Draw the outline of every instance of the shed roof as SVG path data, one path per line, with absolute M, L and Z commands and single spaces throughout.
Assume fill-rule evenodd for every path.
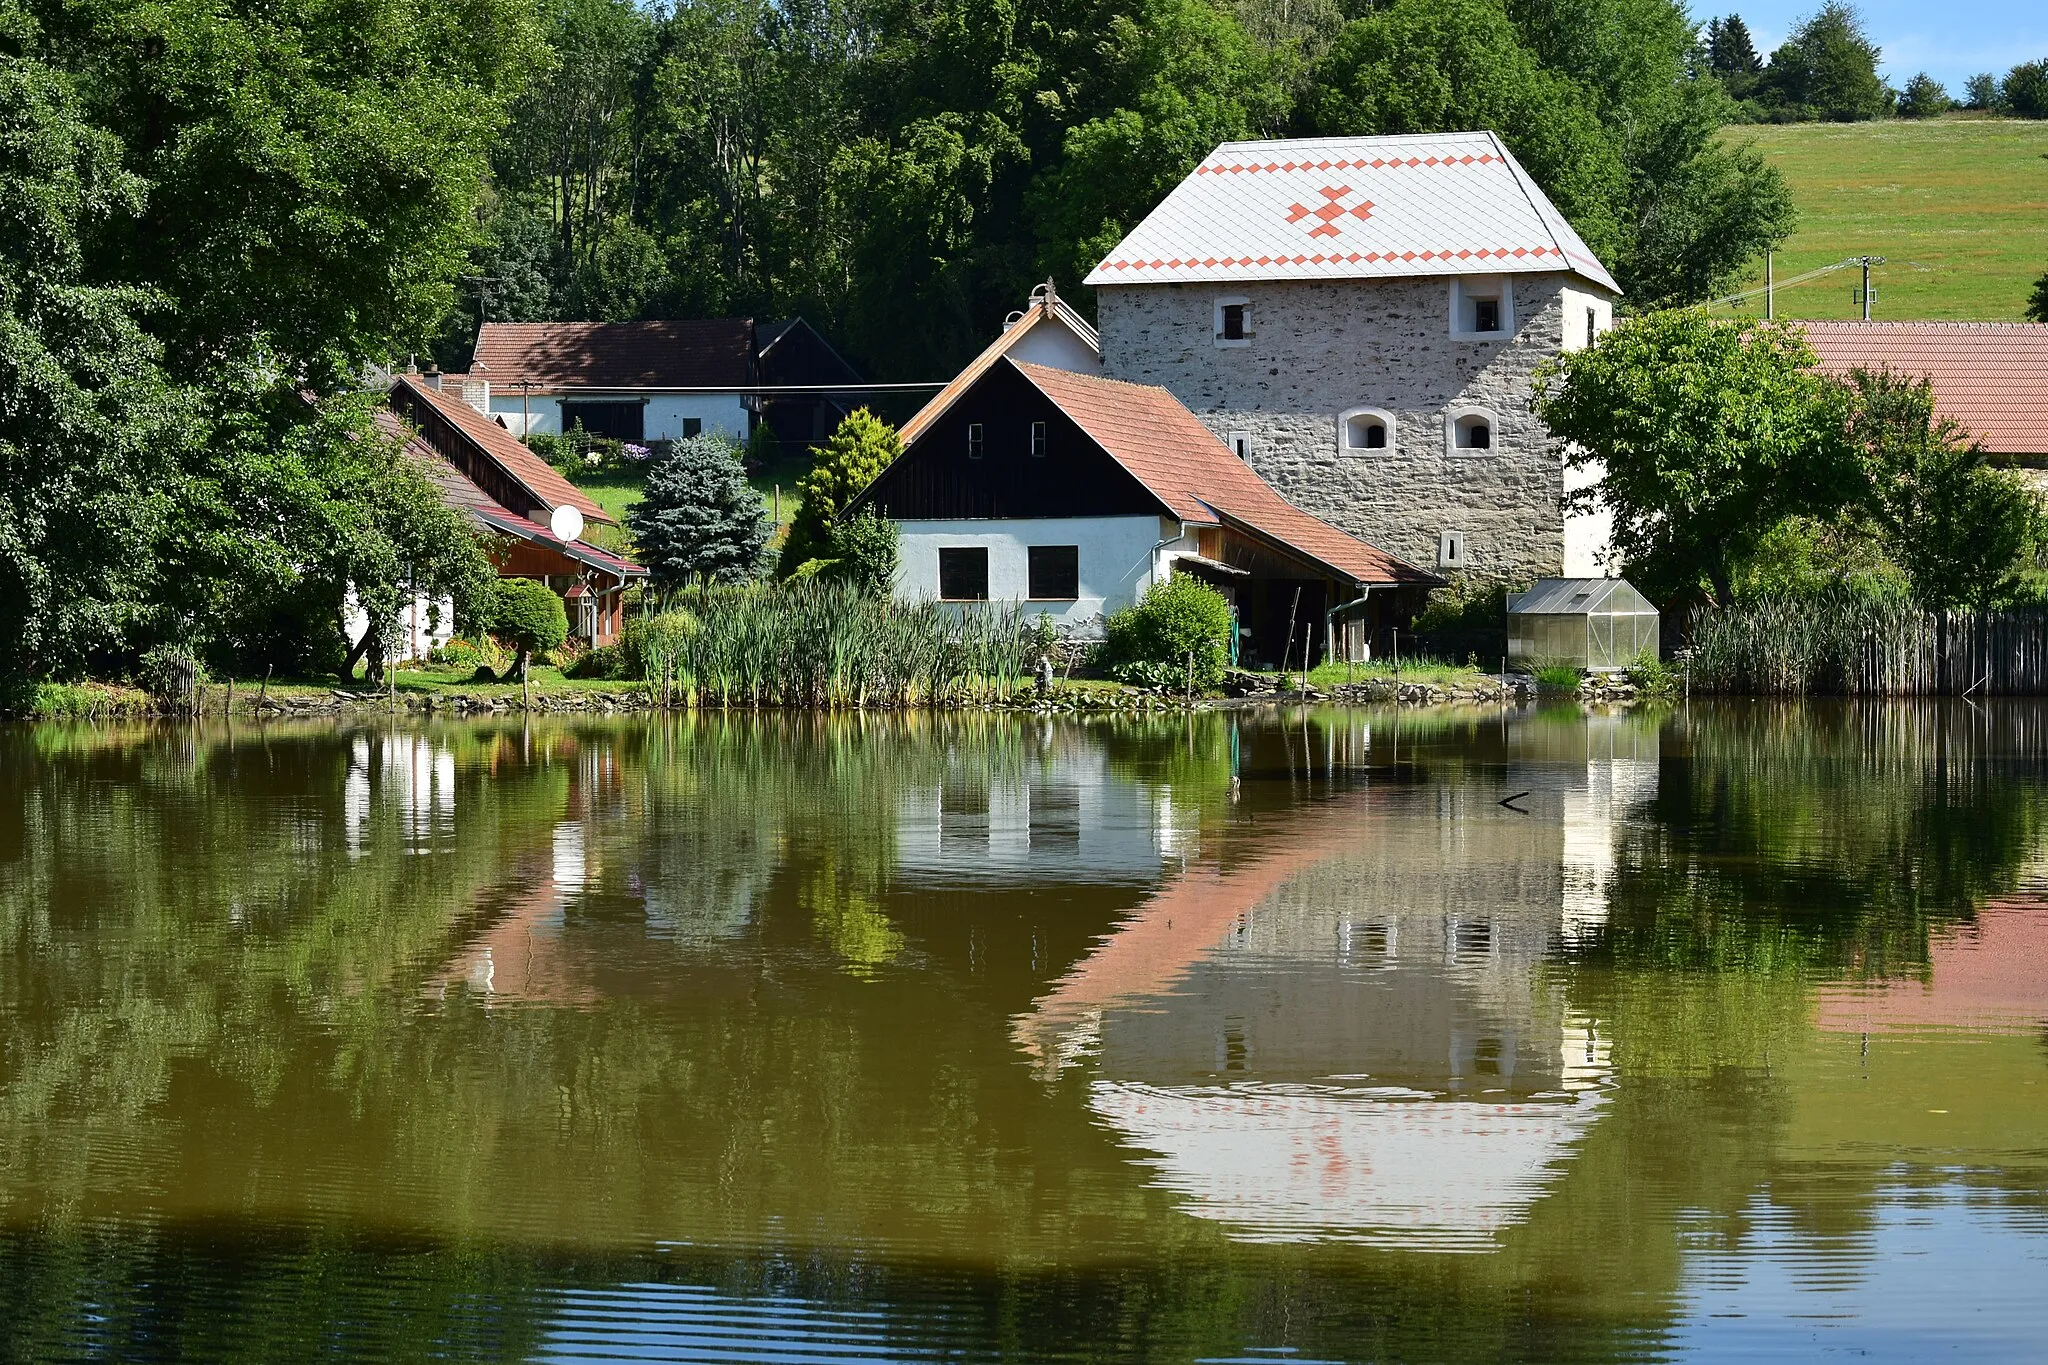
M 1182 522 L 1234 525 L 1301 553 L 1354 582 L 1436 584 L 1443 580 L 1289 504 L 1166 390 L 1004 359 L 1045 395 Z
M 483 323 L 471 365 L 495 386 L 531 385 L 531 392 L 615 388 L 745 388 L 749 383 L 754 350 L 754 327 L 750 318 L 608 322 Z
M 396 413 L 387 407 L 376 411 L 373 418 L 381 432 L 402 442 L 404 450 L 434 485 L 445 506 L 467 514 L 482 527 L 553 550 L 571 559 L 625 578 L 645 578 L 647 570 L 636 563 L 580 541 L 562 541 L 551 529 L 504 508 L 459 470 Z
M 1525 593 L 1508 595 L 1507 610 L 1510 615 L 1576 615 L 1606 612 L 1626 614 L 1655 613 L 1656 609 L 1625 579 L 1597 578 L 1548 578 L 1539 580 Z
M 2048 455 L 2048 324 L 2000 322 L 1896 322 L 1808 321 L 1800 324 L 1826 371 L 1841 375 L 1857 368 L 1884 369 L 1932 381 L 1938 412 L 1962 425 L 1992 453 L 2011 456 Z
M 1089 285 L 1223 281 L 1318 280 L 1492 273 L 1571 272 L 1618 294 L 1616 281 L 1494 133 L 1481 131 L 1377 137 L 1348 137 L 1224 143 L 1208 155 L 1086 278 Z

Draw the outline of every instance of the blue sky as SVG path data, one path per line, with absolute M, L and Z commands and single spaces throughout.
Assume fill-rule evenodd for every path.
M 2048 2 L 2033 0 L 1857 0 L 1868 34 L 1882 49 L 1880 69 L 1897 85 L 1924 69 L 1959 96 L 1964 79 L 1987 69 L 2001 75 L 2017 62 L 2048 58 Z M 1822 0 L 1691 0 L 1693 12 L 1702 23 L 1714 14 L 1739 13 L 1750 27 L 1760 54 L 1767 58 L 1799 19 L 1818 9 Z

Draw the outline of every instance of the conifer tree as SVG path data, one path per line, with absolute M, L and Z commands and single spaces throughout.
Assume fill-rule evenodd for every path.
M 896 429 L 875 416 L 865 407 L 848 414 L 825 446 L 818 450 L 812 471 L 798 483 L 801 500 L 780 555 L 779 575 L 789 577 L 810 560 L 834 557 L 833 536 L 840 514 L 903 450 Z
M 759 495 L 747 481 L 739 449 L 721 434 L 708 434 L 677 442 L 669 454 L 650 470 L 644 500 L 627 517 L 654 585 L 663 592 L 698 583 L 732 584 L 752 580 L 760 571 L 769 528 Z

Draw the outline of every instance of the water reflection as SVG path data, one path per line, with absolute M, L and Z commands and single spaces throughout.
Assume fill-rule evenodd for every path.
M 1811 1343 L 1885 1347 L 1926 1326 L 1987 1357 L 2007 1351 L 2048 1291 L 2037 1216 L 2048 1203 L 2048 926 L 2041 887 L 2048 711 L 2011 703 L 1985 707 L 1703 708 L 1658 715 L 1317 713 L 1051 725 L 1002 717 L 697 717 L 596 724 L 0 732 L 0 1336 L 23 1358 L 382 1358 L 1625 1359 L 1788 1347 L 1815 1310 L 1846 1327 Z

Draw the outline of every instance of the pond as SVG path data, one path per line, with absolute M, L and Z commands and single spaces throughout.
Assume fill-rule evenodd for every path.
M 2038 1357 L 2048 1306 L 2048 706 L 2014 704 L 1716 705 L 1617 715 L 1320 710 L 1085 722 L 1006 716 L 725 716 L 406 728 L 16 728 L 0 739 L 0 1359 L 1368 1361 Z

